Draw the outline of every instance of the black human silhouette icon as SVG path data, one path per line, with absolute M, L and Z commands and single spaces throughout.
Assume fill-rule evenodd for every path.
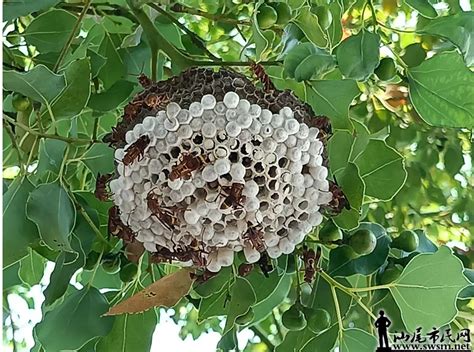
M 381 309 L 379 312 L 379 317 L 375 322 L 375 326 L 378 330 L 379 342 L 379 346 L 381 349 L 385 347 L 385 348 L 389 348 L 388 337 L 388 328 L 391 324 L 391 322 L 388 318 L 384 316 L 385 312 Z

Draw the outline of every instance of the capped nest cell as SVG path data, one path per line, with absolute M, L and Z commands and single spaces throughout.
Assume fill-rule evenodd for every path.
M 116 174 L 110 176 L 110 193 L 115 206 L 111 210 L 110 231 L 124 239 L 142 242 L 155 262 L 175 260 L 216 272 L 221 268 L 232 264 L 236 252 L 243 251 L 248 264 L 258 262 L 263 255 L 274 258 L 291 253 L 310 231 L 322 221 L 322 210 L 333 201 L 333 188 L 328 179 L 324 143 L 327 137 L 329 123 L 326 117 L 315 117 L 309 106 L 301 102 L 289 91 L 262 91 L 243 76 L 226 70 L 190 69 L 179 76 L 160 82 L 152 82 L 142 76 L 141 82 L 145 89 L 126 107 L 123 119 L 106 139 L 115 147 Z

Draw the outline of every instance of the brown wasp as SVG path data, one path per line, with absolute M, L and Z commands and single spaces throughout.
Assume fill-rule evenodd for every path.
M 244 277 L 250 274 L 251 271 L 253 270 L 254 266 L 253 264 L 243 263 L 238 267 L 238 270 L 239 276 Z
M 128 165 L 132 164 L 135 160 L 139 158 L 143 158 L 145 150 L 149 144 L 150 140 L 149 136 L 145 135 L 143 136 L 142 136 L 125 150 L 125 155 L 122 161 L 124 165 L 128 166 Z
M 126 225 L 122 221 L 120 217 L 120 212 L 117 206 L 114 206 L 109 209 L 108 213 L 109 217 L 108 222 L 108 229 L 109 233 L 115 236 L 120 238 L 126 242 L 132 242 L 135 236 L 134 232 Z
M 141 86 L 146 89 L 147 88 L 149 88 L 153 83 L 153 81 L 144 74 L 142 72 L 138 77 L 138 81 Z
M 305 282 L 310 283 L 313 281 L 316 270 L 315 266 L 319 260 L 321 254 L 321 250 L 318 246 L 316 253 L 313 249 L 311 249 L 306 246 L 303 247 L 303 252 L 302 254 L 304 263 L 305 271 L 304 278 Z
M 192 280 L 196 280 L 196 283 L 202 283 L 208 280 L 218 274 L 210 271 L 206 269 L 200 274 L 190 273 L 190 276 Z
M 169 180 L 172 181 L 182 178 L 186 180 L 190 179 L 192 171 L 198 171 L 202 169 L 209 161 L 207 155 L 199 155 L 195 153 L 185 153 L 180 156 L 179 164 L 174 165 L 169 176 Z
M 114 175 L 113 173 L 106 174 L 102 175 L 101 176 L 100 173 L 97 175 L 96 184 L 96 188 L 94 193 L 95 197 L 101 201 L 108 201 L 109 199 L 110 194 L 107 190 L 107 183 L 111 180 Z
M 266 247 L 264 241 L 263 235 L 263 231 L 261 225 L 253 226 L 249 221 L 248 224 L 248 228 L 247 230 L 242 237 L 244 240 L 248 241 L 252 245 L 254 249 L 261 253 L 265 252 Z
M 351 208 L 348 200 L 344 194 L 341 187 L 335 182 L 331 181 L 329 181 L 329 190 L 332 194 L 332 199 L 327 206 L 332 214 L 335 215 L 341 213 L 344 208 L 348 210 L 352 209 Z
M 167 97 L 165 96 L 160 96 L 154 93 L 149 93 L 144 100 L 145 105 L 151 109 L 164 109 L 169 101 Z
M 273 267 L 271 263 L 271 260 L 268 255 L 266 251 L 261 252 L 261 256 L 258 262 L 258 264 L 264 275 L 264 276 L 268 278 L 269 276 L 269 271 L 270 273 L 273 269 Z
M 265 91 L 274 91 L 275 87 L 267 73 L 265 71 L 264 67 L 261 65 L 256 63 L 252 63 L 250 66 L 251 71 L 255 74 L 255 76 L 259 79 L 263 86 Z
M 242 194 L 244 188 L 244 184 L 234 183 L 230 186 L 226 186 L 222 187 L 223 195 L 226 197 L 220 207 L 220 209 L 226 209 L 230 207 L 239 208 L 243 207 L 242 203 L 247 199 Z
M 172 232 L 176 229 L 176 226 L 179 226 L 179 221 L 177 213 L 184 212 L 185 209 L 176 207 L 168 207 L 162 206 L 157 195 L 151 189 L 146 198 L 147 204 L 149 209 L 152 213 L 160 222 L 165 228 Z
M 165 262 L 169 262 L 170 264 L 174 259 L 175 261 L 176 257 L 175 253 L 171 252 L 168 248 L 157 245 L 157 251 L 152 253 L 150 259 L 151 262 L 157 264 Z
M 125 105 L 124 111 L 123 120 L 129 123 L 133 122 L 137 116 L 141 109 L 143 102 L 142 100 L 138 100 L 134 99 L 134 100 L 130 102 L 126 107 Z
M 194 239 L 189 246 L 182 247 L 177 249 L 176 254 L 179 261 L 185 262 L 191 260 L 195 266 L 200 267 L 205 267 L 207 264 L 207 260 L 204 254 L 205 254 L 204 250 L 200 248 L 200 245 L 196 239 Z
M 115 127 L 112 127 L 112 132 L 104 136 L 103 141 L 109 144 L 109 146 L 112 146 L 124 141 L 125 141 L 125 136 L 128 128 L 127 124 L 126 124 L 122 122 Z

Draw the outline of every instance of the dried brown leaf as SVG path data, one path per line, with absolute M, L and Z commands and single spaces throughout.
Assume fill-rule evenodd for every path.
M 105 315 L 118 315 L 128 313 L 137 313 L 145 311 L 154 307 L 164 306 L 165 307 L 172 307 L 185 295 L 189 292 L 193 281 L 190 277 L 190 271 L 186 269 L 182 269 L 160 279 L 136 294 L 111 308 Z
M 145 249 L 142 243 L 138 241 L 134 241 L 132 242 L 127 244 L 125 250 L 125 254 L 128 260 L 132 262 L 137 264 Z

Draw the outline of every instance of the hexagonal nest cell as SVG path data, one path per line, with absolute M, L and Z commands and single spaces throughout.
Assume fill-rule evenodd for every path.
M 140 80 L 144 88 L 127 106 L 122 120 L 105 139 L 115 148 L 116 174 L 109 176 L 111 197 L 115 205 L 111 210 L 110 231 L 128 241 L 141 241 L 155 262 L 172 260 L 204 268 L 213 273 L 232 264 L 235 252 L 243 251 L 247 262 L 254 263 L 265 257 L 276 258 L 283 254 L 289 254 L 322 219 L 321 210 L 332 202 L 333 196 L 326 166 L 325 147 L 329 125 L 327 117 L 314 115 L 310 107 L 297 99 L 290 91 L 263 91 L 242 75 L 227 70 L 192 69 L 165 81 L 153 82 L 142 76 Z

